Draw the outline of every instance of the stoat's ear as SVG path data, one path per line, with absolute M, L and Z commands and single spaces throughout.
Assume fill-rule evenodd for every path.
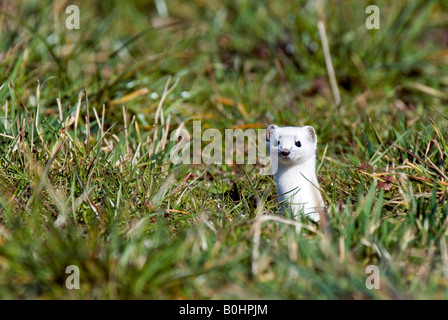
M 315 143 L 317 142 L 317 138 L 314 128 L 311 126 L 306 126 L 305 128 L 307 131 L 308 137 L 310 142 Z
M 274 125 L 270 125 L 267 127 L 266 136 L 266 141 L 270 142 L 271 137 L 278 128 L 278 126 Z

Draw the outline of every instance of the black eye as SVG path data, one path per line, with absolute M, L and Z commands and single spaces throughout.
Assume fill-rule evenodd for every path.
M 301 147 L 301 143 L 302 142 L 298 141 L 294 144 L 298 147 Z

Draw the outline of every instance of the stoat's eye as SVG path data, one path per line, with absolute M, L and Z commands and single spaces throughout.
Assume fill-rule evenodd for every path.
M 301 146 L 301 142 L 299 141 L 298 140 L 295 144 L 296 146 L 300 148 Z

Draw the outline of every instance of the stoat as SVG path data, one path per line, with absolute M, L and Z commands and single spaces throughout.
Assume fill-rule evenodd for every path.
M 310 126 L 298 127 L 279 127 L 275 125 L 269 125 L 267 129 L 266 138 L 266 145 L 271 157 L 271 164 L 275 169 L 275 179 L 277 187 L 278 200 L 283 210 L 290 208 L 295 218 L 299 218 L 302 214 L 317 222 L 320 218 L 319 211 L 325 208 L 325 204 L 322 197 L 319 184 L 316 175 L 316 160 L 317 138 L 314 128 Z

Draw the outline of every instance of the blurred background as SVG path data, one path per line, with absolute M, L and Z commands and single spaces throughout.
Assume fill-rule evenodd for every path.
M 283 125 L 319 125 L 323 132 L 334 123 L 334 116 L 339 117 L 342 125 L 350 127 L 355 120 L 387 113 L 391 118 L 410 110 L 419 110 L 435 96 L 446 98 L 446 71 L 448 34 L 446 1 L 299 1 L 287 1 L 280 3 L 269 1 L 179 1 L 158 0 L 154 1 L 75 1 L 2 1 L 2 29 L 1 52 L 2 82 L 8 77 L 19 89 L 39 81 L 52 89 L 41 98 L 52 102 L 60 94 L 63 101 L 77 99 L 71 94 L 85 87 L 94 103 L 110 103 L 142 88 L 148 89 L 127 102 L 127 107 L 145 124 L 150 124 L 157 104 L 155 91 L 160 95 L 168 74 L 180 79 L 173 113 L 178 119 L 201 118 L 211 126 L 221 128 L 250 123 L 279 123 Z M 318 19 L 324 22 L 329 41 L 330 52 L 344 106 L 336 113 L 317 26 Z M 371 4 L 377 5 L 380 11 L 380 30 L 368 30 L 366 7 Z M 64 12 L 70 4 L 78 5 L 80 13 L 80 29 L 68 30 L 65 25 L 71 14 Z M 367 108 L 368 102 L 378 100 L 385 108 Z M 109 120 L 115 116 L 113 108 L 107 110 Z

